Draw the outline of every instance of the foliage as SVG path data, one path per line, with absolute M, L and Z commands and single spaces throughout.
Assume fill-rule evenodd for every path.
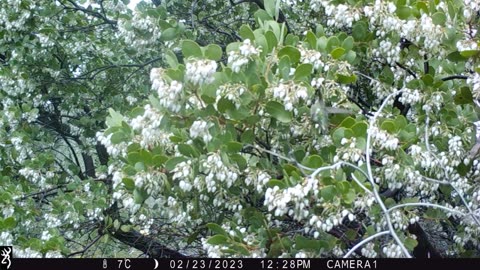
M 472 1 L 322 1 L 318 0 L 252 1 L 154 1 L 140 4 L 132 11 L 126 7 L 127 1 L 59 1 L 8 0 L 0 3 L 1 108 L 0 137 L 0 192 L 2 209 L 0 242 L 15 246 L 17 256 L 113 256 L 127 245 L 151 256 L 272 257 L 318 257 L 327 256 L 410 257 L 421 238 L 412 228 L 434 220 L 442 225 L 452 245 L 441 255 L 462 256 L 479 255 L 480 217 L 480 161 L 468 151 L 477 141 L 475 126 L 480 94 L 479 55 L 477 29 L 480 6 Z

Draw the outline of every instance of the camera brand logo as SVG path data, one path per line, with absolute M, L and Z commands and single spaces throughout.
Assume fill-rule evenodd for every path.
M 6 269 L 12 269 L 11 266 L 11 262 L 12 246 L 0 246 L 0 257 L 1 255 L 0 268 L 1 270 Z

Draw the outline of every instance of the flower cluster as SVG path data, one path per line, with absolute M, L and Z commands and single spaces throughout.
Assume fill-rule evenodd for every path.
M 260 55 L 261 49 L 256 47 L 252 45 L 250 39 L 245 39 L 242 44 L 239 48 L 239 50 L 233 50 L 228 53 L 228 65 L 232 68 L 233 72 L 234 72 L 238 73 L 242 67 L 248 63 L 252 58 L 252 57 Z
M 192 164 L 191 160 L 190 160 L 178 163 L 172 171 L 173 175 L 172 179 L 179 181 L 179 186 L 183 191 L 188 192 L 192 189 L 192 185 L 190 181 L 191 180 L 193 171 Z
M 363 151 L 359 148 L 357 148 L 357 144 L 356 139 L 357 138 L 353 137 L 349 139 L 345 138 L 342 138 L 341 143 L 343 145 L 347 145 L 348 143 L 348 147 L 337 148 L 337 152 L 335 156 L 334 157 L 334 162 L 338 162 L 339 160 L 346 161 L 350 161 L 356 163 L 360 166 L 364 163 L 365 159 Z
M 293 110 L 294 106 L 298 104 L 302 100 L 307 101 L 308 97 L 307 87 L 295 83 L 291 81 L 279 84 L 269 90 L 272 92 L 274 98 L 282 101 L 286 110 L 291 111 Z
M 211 153 L 202 164 L 202 172 L 206 175 L 205 179 L 206 187 L 208 192 L 213 192 L 217 191 L 217 183 L 225 183 L 226 187 L 230 188 L 233 184 L 239 177 L 239 173 L 237 169 L 231 166 L 226 166 L 222 160 L 220 153 Z
M 160 126 L 163 116 L 164 115 L 155 109 L 149 104 L 144 106 L 144 114 L 136 117 L 130 120 L 129 123 L 132 129 L 140 133 L 133 139 L 139 142 L 142 147 L 146 149 L 159 145 L 163 145 L 169 148 L 172 146 L 171 142 L 169 138 L 171 134 L 161 129 Z
M 317 70 L 323 68 L 324 64 L 321 59 L 321 54 L 319 51 L 306 49 L 300 46 L 298 48 L 301 54 L 301 56 L 300 61 L 303 63 L 307 63 L 312 64 L 315 70 Z
M 380 149 L 392 150 L 396 150 L 399 144 L 399 139 L 394 136 L 386 131 L 382 130 L 375 126 L 371 126 L 368 130 L 374 140 L 374 144 L 379 146 Z
M 216 102 L 217 106 L 221 98 L 224 98 L 228 100 L 232 101 L 237 109 L 241 106 L 242 101 L 240 97 L 246 90 L 246 86 L 239 84 L 224 84 L 219 87 L 216 92 Z
M 202 60 L 190 59 L 186 64 L 186 80 L 193 83 L 195 85 L 200 85 L 212 83 L 214 80 L 213 74 L 216 72 L 217 67 L 217 63 L 212 60 Z
M 366 17 L 370 18 L 370 24 L 374 25 L 378 23 L 376 34 L 380 37 L 385 37 L 389 33 L 393 32 L 410 41 L 418 44 L 418 43 L 423 41 L 423 47 L 428 51 L 442 51 L 438 49 L 444 35 L 444 29 L 439 25 L 434 24 L 431 17 L 426 14 L 422 14 L 420 20 L 402 20 L 395 15 L 396 6 L 391 2 L 376 0 L 374 5 L 364 7 L 363 11 Z
M 143 13 L 137 10 L 134 10 L 132 18 L 120 18 L 118 21 L 118 27 L 117 38 L 122 39 L 125 43 L 139 51 L 143 53 L 147 51 L 148 49 L 153 44 L 158 44 L 161 40 L 162 30 L 158 22 L 158 18 L 154 16 L 150 16 Z M 144 33 L 143 35 L 139 35 L 135 33 Z
M 380 40 L 379 48 L 374 49 L 372 52 L 373 55 L 378 58 L 382 57 L 382 58 L 386 59 L 387 63 L 393 65 L 394 63 L 399 61 L 400 57 L 400 47 L 401 46 L 392 44 L 392 42 L 388 40 L 382 40 L 381 42 Z
M 126 155 L 127 149 L 127 143 L 123 142 L 117 143 L 119 144 L 114 144 L 111 142 L 111 138 L 113 135 L 113 133 L 108 134 L 107 136 L 102 132 L 97 132 L 96 135 L 98 141 L 105 146 L 106 149 L 108 154 L 113 157 L 124 156 Z
M 206 121 L 200 120 L 196 120 L 198 121 L 194 121 L 190 128 L 190 137 L 194 139 L 198 137 L 203 139 L 203 140 L 206 144 L 212 140 L 212 136 L 209 132 L 209 128 L 213 126 L 215 124 L 211 123 L 207 123 Z
M 388 259 L 389 258 L 398 258 L 402 257 L 402 252 L 401 247 L 395 244 L 388 244 L 387 246 L 383 247 L 382 251 Z
M 248 167 L 245 171 L 246 175 L 245 180 L 245 184 L 254 186 L 259 193 L 263 191 L 267 182 L 271 179 L 271 176 L 267 173 L 263 171 L 259 170 L 254 171 L 249 168 Z
M 327 26 L 333 26 L 337 28 L 352 27 L 353 22 L 360 20 L 361 13 L 356 9 L 353 9 L 348 6 L 344 4 L 340 4 L 336 5 L 330 3 L 333 2 L 328 0 L 324 0 L 319 3 L 325 8 L 325 13 L 329 18 L 327 22 Z
M 374 248 L 375 246 L 375 244 L 371 242 L 370 242 L 366 244 L 366 245 L 362 247 L 361 251 L 362 255 L 368 258 L 374 258 L 378 255 Z
M 152 89 L 157 91 L 160 105 L 165 108 L 173 112 L 179 112 L 181 108 L 182 92 L 183 87 L 182 83 L 174 80 L 169 83 L 164 80 L 163 75 L 163 69 L 159 68 L 153 68 L 150 73 L 150 79 L 152 83 Z
M 475 73 L 475 74 L 467 79 L 467 84 L 471 85 L 472 87 L 471 86 L 473 96 L 475 99 L 479 99 L 480 97 L 480 75 L 479 73 Z

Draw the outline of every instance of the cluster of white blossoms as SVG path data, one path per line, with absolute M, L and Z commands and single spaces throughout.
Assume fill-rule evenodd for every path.
M 323 0 L 319 2 L 323 7 L 328 18 L 327 23 L 328 26 L 333 26 L 337 28 L 352 27 L 352 24 L 357 21 L 361 19 L 361 14 L 359 10 L 350 7 L 344 4 L 340 4 L 336 5 L 331 3 L 333 1 L 327 0 Z
M 467 79 L 466 83 L 470 85 L 471 85 L 472 93 L 472 94 L 475 99 L 479 99 L 480 97 L 480 75 L 479 73 L 475 73 L 475 74 Z
M 422 14 L 420 20 L 402 20 L 395 15 L 396 7 L 394 3 L 380 0 L 376 0 L 374 6 L 365 6 L 363 10 L 365 16 L 370 18 L 370 25 L 378 25 L 376 34 L 380 37 L 385 37 L 387 33 L 393 32 L 410 41 L 415 43 L 424 42 L 422 47 L 429 51 L 440 51 L 439 46 L 445 34 L 444 29 L 439 25 L 434 24 L 431 17 L 426 14 Z
M 171 148 L 172 144 L 169 138 L 171 135 L 171 133 L 166 132 L 160 128 L 160 124 L 164 115 L 155 109 L 149 104 L 144 106 L 144 114 L 136 117 L 130 120 L 129 123 L 133 130 L 139 132 L 139 135 L 134 137 L 134 141 L 138 141 L 143 149 L 148 149 L 155 146 L 160 145 L 166 146 L 167 148 Z
M 422 107 L 422 109 L 426 112 L 431 112 L 433 109 L 437 111 L 441 110 L 444 102 L 443 96 L 441 92 L 437 91 L 437 92 L 432 93 L 429 97 L 424 99 L 424 103 Z
M 182 93 L 183 85 L 181 82 L 174 80 L 169 83 L 163 78 L 164 72 L 163 68 L 152 68 L 150 74 L 150 78 L 152 85 L 153 90 L 157 91 L 159 102 L 161 106 L 173 112 L 179 112 L 181 108 Z
M 213 74 L 216 72 L 218 66 L 216 62 L 212 60 L 202 59 L 190 59 L 186 64 L 186 80 L 196 85 L 200 85 L 212 83 L 214 80 Z
M 321 59 L 321 54 L 319 51 L 315 50 L 306 49 L 301 46 L 298 47 L 301 55 L 300 62 L 303 63 L 307 63 L 312 64 L 315 70 L 316 70 L 320 69 L 324 67 L 324 64 Z
M 224 84 L 219 87 L 216 92 L 216 106 L 222 97 L 228 100 L 232 101 L 237 109 L 241 106 L 242 101 L 240 97 L 246 90 L 245 86 L 241 84 Z
M 460 136 L 454 136 L 450 138 L 448 142 L 449 150 L 449 156 L 453 158 L 454 156 L 456 161 L 457 160 L 465 156 L 463 144 Z
M 144 172 L 144 171 L 136 173 L 133 178 L 136 187 L 140 187 L 144 189 L 147 193 L 148 194 L 152 196 L 156 195 L 160 190 L 160 188 L 165 181 L 166 181 L 166 177 L 165 174 L 157 170 L 150 170 L 146 172 Z
M 39 170 L 37 170 L 27 167 L 25 167 L 19 170 L 19 174 L 23 176 L 29 181 L 41 187 L 46 187 L 46 181 L 54 177 L 54 173 L 52 172 L 48 172 L 44 173 Z
M 333 227 L 343 223 L 343 219 L 347 220 L 352 221 L 356 219 L 355 215 L 349 210 L 345 209 L 341 211 L 335 209 L 335 213 L 331 215 L 326 217 L 315 215 L 311 216 L 308 221 L 309 226 L 313 227 L 313 229 L 308 228 L 310 227 L 305 227 L 305 232 L 309 231 L 313 231 L 313 237 L 317 239 L 320 235 L 319 230 L 326 232 L 330 231 Z
M 368 130 L 369 133 L 374 140 L 374 144 L 380 148 L 381 149 L 392 150 L 396 150 L 398 147 L 399 143 L 399 139 L 397 138 L 393 135 L 385 131 L 380 129 L 376 126 L 370 126 Z
M 381 40 L 378 48 L 373 49 L 372 53 L 374 57 L 378 58 L 382 58 L 386 59 L 387 63 L 392 65 L 399 61 L 400 57 L 400 48 L 399 44 L 392 44 L 392 42 L 388 40 Z
M 400 246 L 395 244 L 389 244 L 384 247 L 383 247 L 382 251 L 388 259 L 389 258 L 398 258 L 403 257 L 403 254 Z
M 253 170 L 253 172 L 250 168 L 246 168 L 245 171 L 246 175 L 245 180 L 245 184 L 249 186 L 251 185 L 252 186 L 256 187 L 257 192 L 261 193 L 264 189 L 268 181 L 272 178 L 267 172 L 260 170 Z
M 223 256 L 222 250 L 226 250 L 227 248 L 227 247 L 219 245 L 212 244 L 208 243 L 208 239 L 204 238 L 201 239 L 203 249 L 207 252 L 207 256 L 210 258 L 219 258 Z
M 466 19 L 470 19 L 473 16 L 480 10 L 480 2 L 477 0 L 463 0 L 464 5 L 463 14 L 464 15 Z
M 118 26 L 118 30 L 116 34 L 117 38 L 123 39 L 124 42 L 133 48 L 134 48 L 142 53 L 146 51 L 149 46 L 153 44 L 158 44 L 161 40 L 162 30 L 158 22 L 158 18 L 153 16 L 146 15 L 138 10 L 133 10 L 133 16 L 131 19 L 127 19 L 120 17 L 117 24 Z M 146 33 L 145 35 L 141 35 L 135 34 L 139 32 L 142 33 Z
M 198 120 L 193 122 L 190 128 L 190 137 L 193 139 L 197 138 L 202 138 L 205 143 L 207 143 L 211 141 L 213 137 L 212 136 L 209 131 L 209 128 L 213 126 L 215 124 L 211 123 L 207 123 L 206 121 L 200 120 Z
M 232 166 L 228 166 L 223 163 L 220 153 L 210 153 L 206 159 L 202 163 L 202 172 L 206 174 L 205 181 L 206 187 L 208 192 L 216 192 L 218 187 L 217 188 L 217 183 L 225 183 L 226 188 L 230 188 L 238 178 L 239 174 L 238 169 Z
M 376 258 L 378 255 L 374 248 L 375 248 L 375 244 L 372 242 L 370 242 L 368 243 L 362 247 L 361 251 L 362 255 L 368 258 Z
M 292 111 L 295 105 L 296 105 L 302 100 L 307 100 L 308 96 L 307 87 L 303 86 L 304 85 L 297 84 L 292 81 L 283 82 L 272 88 L 271 87 L 269 91 L 273 93 L 273 97 L 283 102 L 286 111 Z
M 242 44 L 243 45 L 240 45 L 238 50 L 234 50 L 229 52 L 228 55 L 228 66 L 232 67 L 233 72 L 238 73 L 242 67 L 248 63 L 254 56 L 258 56 L 260 54 L 261 50 L 261 49 L 252 45 L 250 39 L 245 39 Z
M 98 141 L 106 147 L 107 152 L 110 156 L 115 157 L 122 156 L 122 157 L 126 156 L 127 150 L 127 143 L 123 142 L 117 144 L 113 144 L 111 141 L 112 133 L 106 136 L 103 132 L 97 132 L 96 135 Z
M 479 49 L 478 44 L 478 42 L 472 39 L 466 39 L 464 40 L 459 40 L 456 44 L 457 49 L 461 52 L 462 51 L 477 50 Z
M 402 94 L 400 98 L 399 99 L 400 102 L 404 104 L 408 104 L 413 105 L 418 103 L 421 101 L 422 101 L 423 96 L 418 89 L 414 89 L 414 90 L 405 87 L 403 88 L 402 89 Z
M 189 192 L 192 188 L 191 180 L 193 176 L 193 171 L 191 159 L 187 161 L 184 161 L 177 164 L 173 170 L 171 171 L 173 174 L 173 180 L 179 181 L 179 188 L 186 192 Z
M 350 161 L 356 163 L 360 166 L 364 163 L 365 159 L 363 151 L 359 148 L 357 148 L 356 139 L 357 138 L 353 137 L 349 139 L 345 138 L 342 138 L 341 143 L 341 145 L 347 145 L 348 143 L 348 146 L 339 148 L 336 149 L 337 152 L 333 160 L 334 162 L 338 162 L 339 160 L 346 161 Z

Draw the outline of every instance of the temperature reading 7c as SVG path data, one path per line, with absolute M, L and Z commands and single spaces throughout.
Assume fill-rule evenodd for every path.
M 117 260 L 119 264 L 118 265 L 118 269 L 122 269 L 122 267 L 126 269 L 130 269 L 131 267 L 131 260 L 129 259 L 119 259 Z M 123 267 L 122 265 L 123 263 Z

